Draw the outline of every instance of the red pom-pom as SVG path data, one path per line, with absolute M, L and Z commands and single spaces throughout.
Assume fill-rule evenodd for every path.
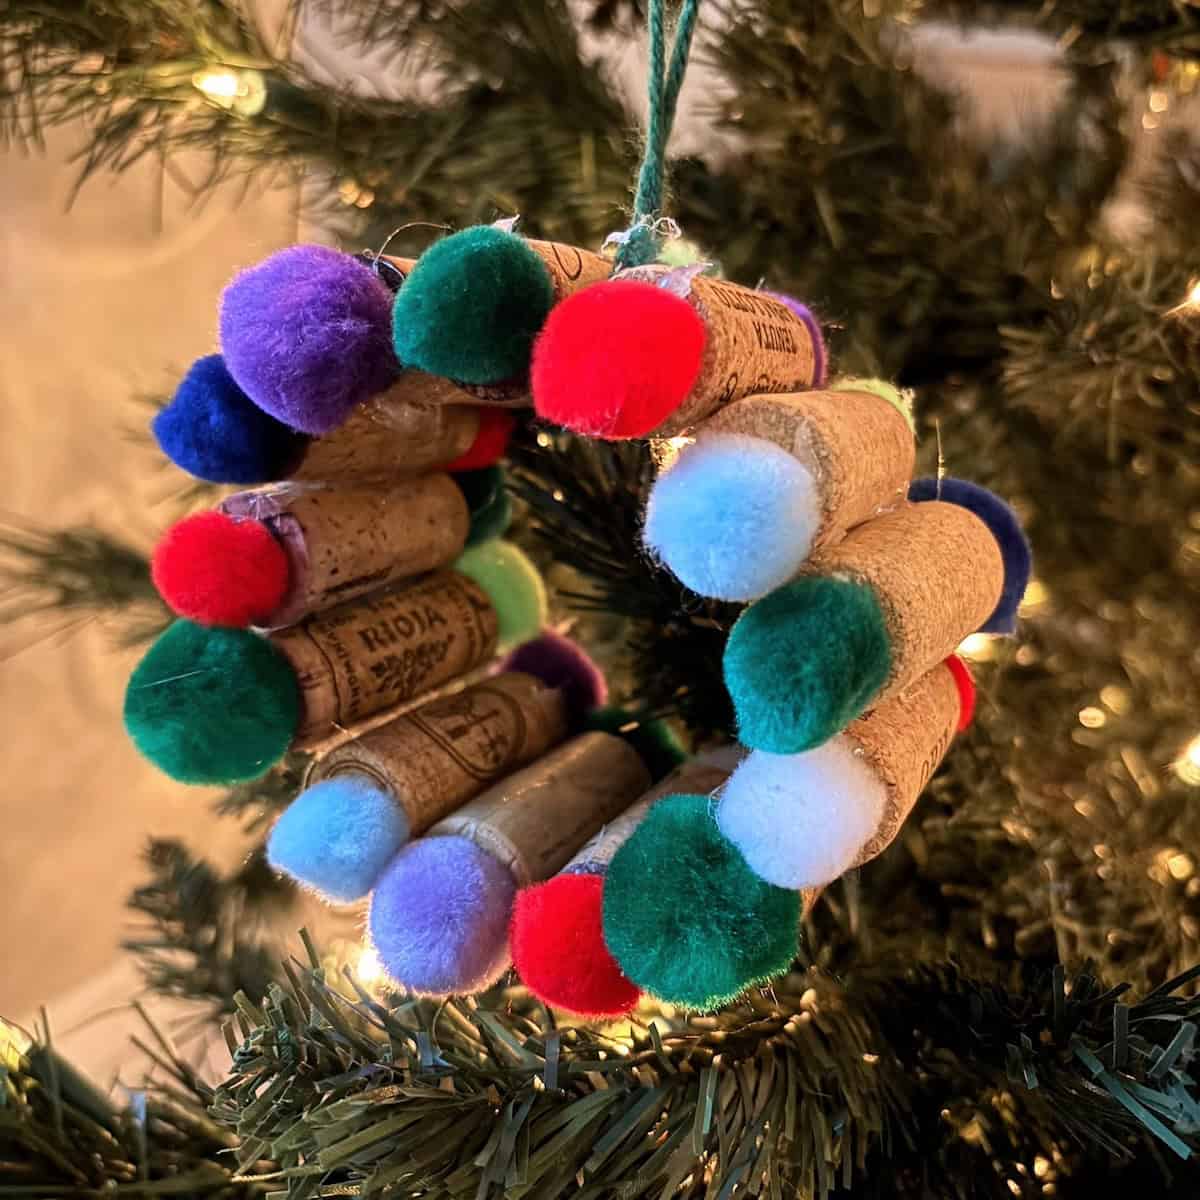
M 265 525 L 251 519 L 237 519 L 217 510 L 189 516 L 166 531 L 156 548 L 151 561 L 152 578 L 163 599 L 179 615 L 205 625 L 244 627 L 264 620 L 282 603 L 290 583 L 288 557 Z
M 976 685 L 968 667 L 962 658 L 957 655 L 951 655 L 945 661 L 954 679 L 959 696 L 960 710 L 957 732 L 964 732 L 970 725 L 974 715 L 976 700 Z
M 614 439 L 647 436 L 665 421 L 687 397 L 700 373 L 707 336 L 705 325 L 694 309 L 684 300 L 652 284 L 628 279 L 597 283 L 573 294 L 552 310 L 535 346 L 531 376 L 535 408 L 540 416 L 579 433 Z
M 623 975 L 602 939 L 602 908 L 603 876 L 591 874 L 562 874 L 545 883 L 522 890 L 517 895 L 510 934 L 513 962 L 525 985 L 543 1002 L 584 1016 L 601 1018 L 616 1017 L 631 1011 L 640 997 L 640 990 Z
M 444 465 L 442 469 L 449 472 L 463 472 L 489 467 L 502 457 L 507 448 L 509 438 L 515 425 L 515 418 L 512 413 L 505 409 L 481 407 L 479 411 L 479 426 L 475 439 L 469 448 L 459 457 Z

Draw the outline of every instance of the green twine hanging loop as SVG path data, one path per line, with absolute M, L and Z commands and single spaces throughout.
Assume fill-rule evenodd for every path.
M 649 39 L 649 102 L 644 155 L 638 173 L 632 225 L 622 237 L 615 261 L 617 270 L 654 261 L 658 255 L 661 237 L 655 221 L 662 203 L 664 185 L 665 151 L 673 123 L 680 89 L 686 69 L 700 0 L 683 0 L 678 19 L 669 65 L 665 65 L 665 0 L 649 0 L 647 19 Z

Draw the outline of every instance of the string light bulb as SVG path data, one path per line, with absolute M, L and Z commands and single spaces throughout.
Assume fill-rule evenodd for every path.
M 355 974 L 360 984 L 366 988 L 370 988 L 380 983 L 384 978 L 384 969 L 378 954 L 374 947 L 366 946 L 362 951 L 358 959 Z
M 192 75 L 192 84 L 208 102 L 244 117 L 256 116 L 266 105 L 267 90 L 262 71 L 246 68 L 236 69 L 222 66 L 203 68 Z
M 1196 735 L 1186 746 L 1181 756 L 1173 765 L 1173 769 L 1177 777 L 1184 783 L 1195 786 L 1200 785 L 1200 735 Z
M 978 662 L 989 661 L 996 657 L 996 637 L 983 633 L 973 633 L 964 639 L 957 647 L 957 653 L 966 658 Z

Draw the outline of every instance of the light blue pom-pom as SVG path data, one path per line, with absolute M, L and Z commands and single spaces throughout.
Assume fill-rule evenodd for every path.
M 744 759 L 724 786 L 717 811 L 717 822 L 722 832 L 738 849 L 755 874 L 776 886 L 794 889 L 821 886 L 831 882 L 849 869 L 878 827 L 888 799 L 885 785 L 848 738 L 838 737 L 813 750 L 793 755 L 778 755 L 755 750 Z
M 360 776 L 344 775 L 321 781 L 298 796 L 279 818 L 268 840 L 267 853 L 270 864 L 331 901 L 347 903 L 361 899 L 371 891 L 390 860 L 409 838 L 409 824 L 401 807 L 393 797 Z
M 821 519 L 821 508 L 813 475 L 801 462 L 771 441 L 743 434 L 714 434 L 700 437 L 655 484 L 649 498 L 643 534 L 646 547 L 688 587 L 702 596 L 731 601 L 753 601 L 791 579 L 807 558 Z

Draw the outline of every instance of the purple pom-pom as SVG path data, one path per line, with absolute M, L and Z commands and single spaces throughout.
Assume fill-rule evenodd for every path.
M 519 646 L 499 663 L 499 671 L 519 671 L 534 676 L 548 686 L 560 689 L 563 693 L 569 718 L 574 726 L 591 710 L 607 702 L 607 685 L 602 670 L 575 641 L 546 629 L 538 637 Z
M 391 340 L 392 293 L 370 268 L 351 256 L 318 244 L 286 248 L 236 276 L 223 293 L 220 312 L 220 335 L 225 362 L 240 387 L 258 407 L 293 428 L 314 435 L 326 434 L 345 421 L 357 404 L 391 385 L 399 371 Z

